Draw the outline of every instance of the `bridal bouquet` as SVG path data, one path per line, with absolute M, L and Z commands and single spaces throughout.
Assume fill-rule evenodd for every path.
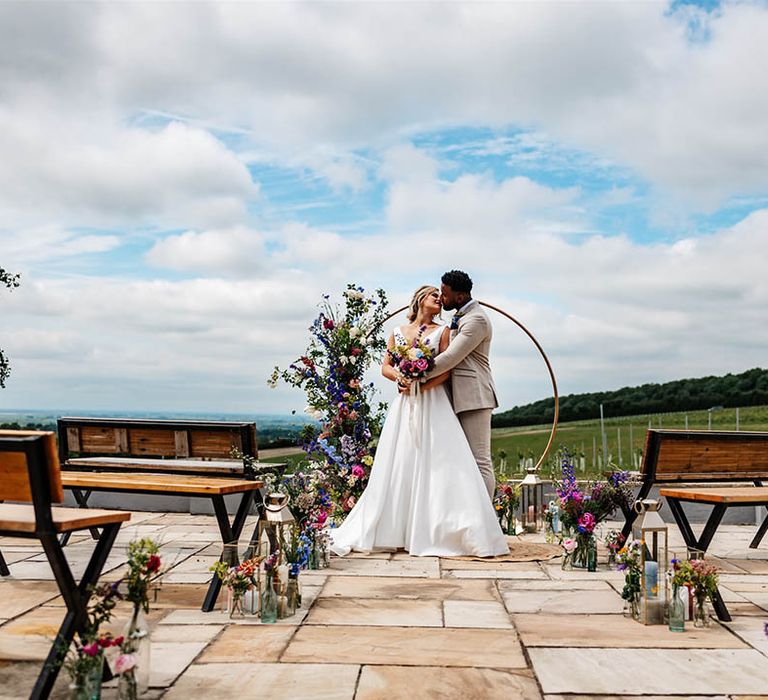
M 389 352 L 391 358 L 394 365 L 399 371 L 402 376 L 416 382 L 421 381 L 434 367 L 435 363 L 433 350 L 430 346 L 429 339 L 422 340 L 422 335 L 427 327 L 422 325 L 417 336 L 409 343 L 394 346 Z

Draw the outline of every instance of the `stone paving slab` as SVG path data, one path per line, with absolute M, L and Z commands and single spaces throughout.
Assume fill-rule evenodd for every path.
M 528 653 L 544 693 L 573 693 L 613 695 L 700 694 L 743 694 L 758 693 L 768 687 L 768 659 L 754 649 L 602 649 L 580 648 L 529 648 Z M 605 672 L 610 669 L 617 672 Z
M 200 610 L 180 609 L 171 612 L 163 618 L 161 624 L 178 625 L 226 625 L 230 624 L 239 625 L 262 625 L 260 618 L 256 615 L 247 615 L 243 618 L 231 619 L 226 611 L 216 610 L 207 613 Z M 304 619 L 309 611 L 303 607 L 290 617 L 278 620 L 272 624 L 289 626 L 300 624 Z
M 163 697 L 168 700 L 188 700 L 192 698 L 233 698 L 247 700 L 352 700 L 360 669 L 359 665 L 308 663 L 304 664 L 241 663 L 237 664 L 195 664 L 189 667 Z
M 360 678 L 355 700 L 413 700 L 417 697 L 426 697 L 446 700 L 539 700 L 541 695 L 530 671 L 524 670 L 520 671 L 474 668 L 411 667 L 397 666 L 364 666 Z
M 543 611 L 554 613 L 584 613 L 599 614 L 622 613 L 624 602 L 618 594 L 609 590 L 602 591 L 582 590 L 539 591 L 535 590 L 511 590 L 502 592 L 502 597 L 509 613 L 533 613 Z
M 157 642 L 169 643 L 178 642 L 201 642 L 210 643 L 220 634 L 224 627 L 217 625 L 182 625 L 160 624 L 154 626 L 152 630 L 152 643 Z
M 360 559 L 345 559 L 333 557 L 329 568 L 322 570 L 326 575 L 340 576 L 345 575 L 414 577 L 427 578 L 440 578 L 440 569 L 438 560 L 434 558 L 418 557 L 412 557 L 406 560 Z
M 320 598 L 314 604 L 306 620 L 306 624 L 315 625 L 376 625 L 418 627 L 443 627 L 443 619 L 441 603 L 435 600 L 392 600 L 344 598 Z
M 13 618 L 54 598 L 60 594 L 56 582 L 38 581 L 20 581 L 5 579 L 0 582 L 0 618 Z
M 447 600 L 443 602 L 445 627 L 499 629 L 514 629 L 509 616 L 503 604 L 495 601 L 467 601 Z
M 497 585 L 500 592 L 524 590 L 551 591 L 616 591 L 609 582 L 601 579 L 586 579 L 584 580 L 565 581 L 541 580 L 500 580 Z
M 151 644 L 150 680 L 149 685 L 153 688 L 166 688 L 172 684 L 204 649 L 209 641 L 187 642 L 158 642 L 153 638 Z
M 735 616 L 732 611 L 732 620 L 729 622 L 722 622 L 723 625 L 744 640 L 751 646 L 764 654 L 768 657 L 768 639 L 765 634 L 764 627 L 766 621 L 765 616 L 759 618 L 748 616 Z
M 548 579 L 547 574 L 542 571 L 537 572 L 533 571 L 520 571 L 508 569 L 494 568 L 496 569 L 460 570 L 448 570 L 443 572 L 443 578 L 466 579 L 487 579 L 532 580 L 530 579 L 544 580 Z
M 499 600 L 492 580 L 465 580 L 427 579 L 396 577 L 383 578 L 358 576 L 354 577 L 349 576 L 343 577 L 330 576 L 320 594 L 320 598 L 337 597 L 397 599 L 472 600 Z
M 539 613 L 513 615 L 512 619 L 522 642 L 527 647 L 577 647 L 650 648 L 746 648 L 746 644 L 727 629 L 715 623 L 708 629 L 696 629 L 691 622 L 686 623 L 686 630 L 681 633 L 671 633 L 665 625 L 644 625 L 622 615 L 571 615 Z
M 453 666 L 507 668 L 527 668 L 516 633 L 511 630 L 452 629 L 381 627 L 307 626 L 299 629 L 282 657 L 282 661 L 304 663 L 314 662 L 425 666 Z
M 277 662 L 296 631 L 297 626 L 277 625 L 261 625 L 257 626 L 229 625 L 220 635 L 202 654 L 196 663 L 241 663 L 245 658 L 252 662 Z
M 570 694 L 566 695 L 554 694 L 548 694 L 543 696 L 545 700 L 625 700 L 629 698 L 637 698 L 637 695 L 594 695 Z M 729 696 L 723 695 L 694 695 L 643 695 L 644 700 L 729 700 Z

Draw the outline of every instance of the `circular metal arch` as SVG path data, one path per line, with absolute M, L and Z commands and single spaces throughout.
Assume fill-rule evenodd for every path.
M 549 374 L 552 386 L 554 401 L 554 409 L 553 420 L 548 441 L 542 454 L 536 463 L 534 469 L 538 471 L 551 450 L 556 436 L 559 414 L 559 397 L 556 378 L 551 364 L 544 350 L 538 341 L 528 328 L 517 319 L 505 311 L 491 304 L 479 300 L 480 305 L 490 309 L 500 314 L 515 323 L 530 339 L 534 344 L 545 363 Z M 408 309 L 408 306 L 404 306 L 389 314 L 387 317 L 383 319 L 380 325 L 382 325 L 392 318 Z

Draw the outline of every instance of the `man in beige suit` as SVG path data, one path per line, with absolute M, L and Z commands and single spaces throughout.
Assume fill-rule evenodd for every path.
M 456 311 L 450 326 L 451 342 L 447 349 L 437 356 L 433 376 L 452 370 L 451 387 L 453 408 L 459 419 L 491 499 L 495 493 L 495 479 L 491 455 L 491 413 L 498 404 L 489 362 L 489 353 L 492 336 L 492 327 L 489 319 L 476 300 L 471 298 L 472 280 L 465 272 L 453 270 L 444 274 L 441 279 L 441 299 L 444 310 Z

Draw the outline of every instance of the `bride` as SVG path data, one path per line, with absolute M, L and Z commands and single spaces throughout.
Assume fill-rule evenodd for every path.
M 367 552 L 379 549 L 404 549 L 415 556 L 494 556 L 508 553 L 508 547 L 492 506 L 483 480 L 457 417 L 452 408 L 445 384 L 451 374 L 445 373 L 422 384 L 414 397 L 399 392 L 391 404 L 381 434 L 367 488 L 342 525 L 332 531 L 332 551 L 343 556 L 353 550 Z M 394 329 L 388 340 L 388 348 L 412 342 L 419 333 L 435 354 L 444 351 L 449 342 L 449 328 L 434 321 L 441 311 L 440 291 L 432 286 L 422 286 L 414 294 L 409 307 L 408 325 Z M 395 383 L 402 379 L 388 353 L 382 366 L 382 374 Z

